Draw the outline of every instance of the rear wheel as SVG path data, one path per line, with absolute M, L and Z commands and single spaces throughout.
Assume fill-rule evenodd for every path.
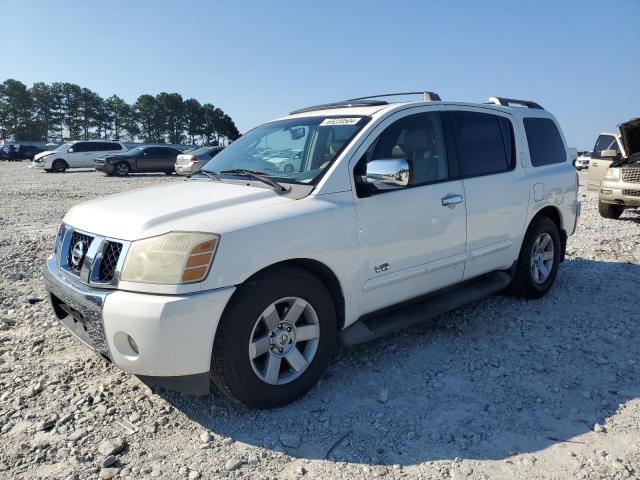
M 542 216 L 534 219 L 528 229 L 523 242 L 517 263 L 511 287 L 511 291 L 516 295 L 527 298 L 538 298 L 544 295 L 552 286 L 557 275 L 561 251 L 561 244 L 560 235 L 556 224 L 547 217 Z
M 265 409 L 283 406 L 299 398 L 318 382 L 335 349 L 337 330 L 336 313 L 332 298 L 322 283 L 315 277 L 304 270 L 296 267 L 282 267 L 239 287 L 221 319 L 213 349 L 211 370 L 212 382 L 224 393 L 250 407 Z
M 67 163 L 64 160 L 60 159 L 56 159 L 52 164 L 52 171 L 56 172 L 57 173 L 61 173 L 65 172 L 68 167 Z
M 129 165 L 125 162 L 120 162 L 115 165 L 114 169 L 114 173 L 116 176 L 123 177 L 128 175 L 130 170 Z
M 601 216 L 605 218 L 612 219 L 618 219 L 624 211 L 624 207 L 620 205 L 606 203 L 601 201 L 599 201 L 598 205 L 598 209 Z

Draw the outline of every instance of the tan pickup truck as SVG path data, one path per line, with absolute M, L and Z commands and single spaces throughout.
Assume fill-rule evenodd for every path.
M 616 138 L 616 144 L 620 144 L 621 148 L 619 153 L 612 149 L 597 152 L 600 156 L 596 163 L 592 161 L 592 165 L 596 165 L 597 170 L 590 167 L 590 179 L 598 183 L 599 199 L 599 213 L 606 218 L 618 219 L 626 208 L 635 208 L 640 207 L 640 118 L 636 118 L 619 125 L 621 135 Z M 601 135 L 596 144 L 596 148 L 600 139 Z M 609 140 L 604 140 L 602 145 Z

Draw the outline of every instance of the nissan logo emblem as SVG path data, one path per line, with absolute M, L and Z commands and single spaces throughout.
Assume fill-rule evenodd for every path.
M 80 239 L 73 247 L 71 253 L 71 262 L 74 267 L 78 267 L 83 259 L 85 253 L 84 248 L 85 250 L 84 244 Z

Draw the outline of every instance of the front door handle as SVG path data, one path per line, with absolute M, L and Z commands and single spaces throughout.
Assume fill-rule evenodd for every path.
M 442 197 L 441 201 L 443 206 L 453 206 L 455 205 L 463 202 L 463 196 L 459 194 L 450 194 L 443 197 Z

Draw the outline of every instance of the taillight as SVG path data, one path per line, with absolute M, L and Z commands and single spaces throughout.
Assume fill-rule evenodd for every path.
M 193 164 L 194 163 L 198 162 L 198 158 L 194 156 L 193 157 L 192 155 L 190 160 Z

